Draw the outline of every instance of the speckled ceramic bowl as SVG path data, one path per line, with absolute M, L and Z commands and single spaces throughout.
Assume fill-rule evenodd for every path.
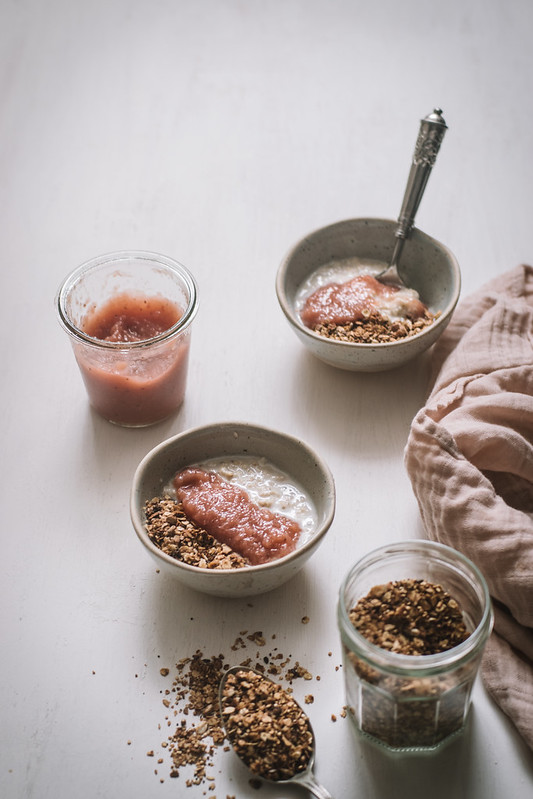
M 313 355 L 333 366 L 351 371 L 381 371 L 397 367 L 416 357 L 434 343 L 448 325 L 459 297 L 461 284 L 460 269 L 454 256 L 445 246 L 416 228 L 404 245 L 401 264 L 407 284 L 418 292 L 421 299 L 433 313 L 440 311 L 440 317 L 432 324 L 414 336 L 388 343 L 362 344 L 336 341 L 317 334 L 304 325 L 295 306 L 298 290 L 310 275 L 320 267 L 332 261 L 355 256 L 389 263 L 393 252 L 397 222 L 390 220 L 367 218 L 344 220 L 312 232 L 293 246 L 281 264 L 277 273 L 276 288 L 279 303 L 292 328 L 298 337 Z
M 225 422 L 192 429 L 164 441 L 149 452 L 140 463 L 134 475 L 130 504 L 131 519 L 138 538 L 160 568 L 193 589 L 218 596 L 237 597 L 263 593 L 278 587 L 298 572 L 321 543 L 333 520 L 335 509 L 335 490 L 333 478 L 327 465 L 311 448 L 297 438 L 266 428 L 239 422 Z M 290 554 L 266 564 L 230 570 L 205 569 L 184 564 L 166 554 L 150 540 L 145 527 L 144 508 L 146 501 L 161 495 L 162 489 L 179 470 L 211 458 L 242 455 L 264 458 L 283 472 L 308 495 L 316 513 L 316 527 L 311 537 Z

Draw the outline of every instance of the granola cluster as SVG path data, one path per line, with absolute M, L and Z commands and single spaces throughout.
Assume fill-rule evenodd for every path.
M 167 497 L 155 497 L 145 504 L 146 529 L 150 538 L 157 547 L 175 559 L 192 566 L 209 569 L 234 569 L 247 567 L 249 562 L 225 544 L 221 543 L 189 519 L 185 513 L 181 504 L 174 499 Z
M 314 741 L 308 717 L 291 695 L 276 683 L 256 672 L 243 669 L 229 674 L 225 681 L 221 699 L 222 712 L 227 733 L 236 752 L 255 775 L 276 781 L 289 779 L 296 774 L 306 770 L 312 758 Z
M 390 651 L 406 655 L 428 655 L 445 651 L 459 644 L 467 638 L 468 634 L 459 605 L 440 585 L 419 579 L 406 579 L 375 586 L 356 605 L 349 613 L 350 620 L 355 628 L 372 643 Z
M 361 320 L 339 325 L 332 323 L 318 324 L 312 329 L 320 335 L 335 340 L 351 343 L 366 343 L 371 344 L 392 342 L 416 335 L 429 326 L 438 318 L 439 314 L 433 314 L 428 311 L 424 316 L 413 320 L 408 318 L 392 321 L 375 312 L 370 314 Z

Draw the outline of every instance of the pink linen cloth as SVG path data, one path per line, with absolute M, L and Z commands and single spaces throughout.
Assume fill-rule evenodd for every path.
M 427 536 L 465 553 L 485 575 L 494 603 L 495 625 L 482 662 L 482 678 L 489 692 L 533 750 L 533 267 L 520 266 L 487 283 L 483 288 L 461 302 L 444 334 L 434 347 L 432 358 L 432 388 L 424 408 L 414 417 L 405 451 L 405 463 L 419 507 Z

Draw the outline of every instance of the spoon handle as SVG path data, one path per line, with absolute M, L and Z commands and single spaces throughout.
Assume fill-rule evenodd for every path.
M 441 109 L 437 108 L 421 121 L 403 201 L 398 220 L 398 226 L 395 232 L 396 242 L 391 264 L 397 264 L 404 241 L 409 235 L 430 174 L 440 148 L 447 126 L 443 117 Z
M 322 785 L 318 783 L 312 771 L 301 773 L 294 781 L 306 788 L 318 799 L 334 799 L 331 795 Z

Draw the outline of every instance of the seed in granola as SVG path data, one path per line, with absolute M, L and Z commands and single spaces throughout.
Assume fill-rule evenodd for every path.
M 227 735 L 236 752 L 255 775 L 274 781 L 289 779 L 307 768 L 312 757 L 314 741 L 308 717 L 290 694 L 276 683 L 255 671 L 241 669 L 227 675 L 224 682 L 221 699 L 221 710 Z

